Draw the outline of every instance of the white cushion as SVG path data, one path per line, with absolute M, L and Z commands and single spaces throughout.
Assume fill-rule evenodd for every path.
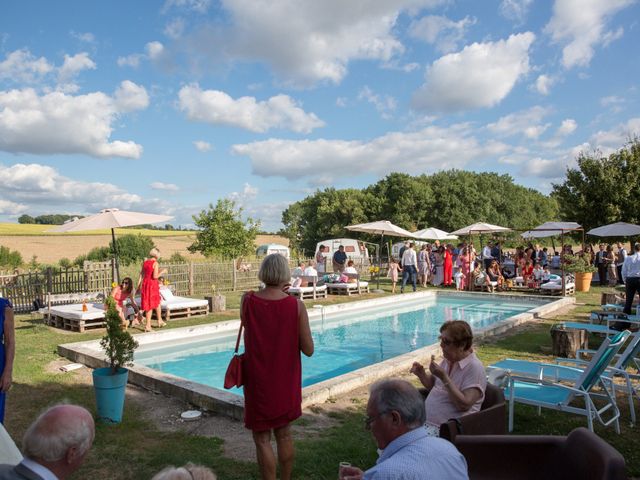
M 169 301 L 170 301 L 174 298 L 175 298 L 172 291 L 168 288 L 160 288 L 160 294 L 164 300 Z
M 87 311 L 82 311 L 82 303 L 77 304 L 72 304 L 55 306 L 50 309 L 50 313 L 53 315 L 68 319 L 85 320 L 100 319 L 105 317 L 104 305 L 100 303 L 87 303 Z
M 547 282 L 549 283 L 542 284 L 540 288 L 544 289 L 555 290 L 561 290 L 563 285 L 559 282 Z M 575 284 L 571 282 L 567 282 L 565 286 L 566 290 L 567 289 L 575 288 Z
M 288 290 L 289 293 L 311 293 L 315 290 L 313 286 L 308 286 L 306 287 L 290 287 Z M 320 286 L 316 286 L 315 292 L 321 292 L 327 289 L 326 285 L 322 285 Z
M 172 310 L 173 309 L 195 308 L 200 307 L 208 306 L 208 301 L 203 299 L 201 300 L 197 299 L 193 299 L 185 297 L 173 296 L 172 300 L 165 300 L 161 301 L 161 308 Z
M 332 288 L 349 289 L 351 288 L 356 289 L 358 288 L 358 283 L 354 282 L 350 282 L 352 283 L 332 283 L 328 285 Z M 368 286 L 368 282 L 366 281 L 360 281 L 359 283 L 360 287 L 366 287 Z

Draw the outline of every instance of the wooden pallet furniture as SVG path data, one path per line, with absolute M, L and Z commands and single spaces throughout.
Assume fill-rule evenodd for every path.
M 207 315 L 209 312 L 209 301 L 202 299 L 194 299 L 186 297 L 175 296 L 171 290 L 161 287 L 160 292 L 162 298 L 161 305 L 162 315 L 166 321 L 183 318 L 189 318 L 194 316 Z
M 81 292 L 83 293 L 63 294 L 47 294 L 47 306 L 41 310 L 43 314 L 45 324 L 54 327 L 81 333 L 88 329 L 103 328 L 105 324 L 104 296 L 103 292 Z M 86 305 L 86 310 L 83 310 L 83 305 Z
M 293 286 L 290 287 L 287 292 L 289 295 L 294 296 L 302 300 L 323 298 L 327 298 L 327 285 L 317 285 L 318 281 L 318 276 L 307 276 L 303 275 L 301 276 L 291 277 L 294 279 L 299 279 L 304 286 Z M 297 282 L 292 282 L 293 285 Z
M 369 286 L 367 281 L 361 281 L 358 273 L 345 273 L 351 279 L 355 279 L 355 282 L 327 283 L 326 285 L 329 294 L 350 296 L 356 294 L 369 293 Z

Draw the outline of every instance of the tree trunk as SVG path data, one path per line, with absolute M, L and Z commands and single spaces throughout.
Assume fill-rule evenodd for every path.
M 578 349 L 588 349 L 588 333 L 586 330 L 578 329 L 565 329 L 562 327 L 555 326 L 551 329 L 552 345 L 552 354 L 557 357 L 570 358 L 576 358 L 576 353 Z

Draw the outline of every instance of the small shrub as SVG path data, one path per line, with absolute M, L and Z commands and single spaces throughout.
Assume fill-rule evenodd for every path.
M 187 259 L 182 255 L 178 252 L 174 252 L 168 259 L 168 263 L 174 264 L 175 263 L 187 263 Z
M 68 258 L 64 257 L 58 261 L 60 268 L 65 269 L 69 268 L 73 266 L 72 262 Z
M 118 370 L 131 364 L 133 359 L 135 349 L 138 347 L 138 343 L 129 332 L 122 328 L 121 319 L 115 307 L 115 300 L 110 297 L 106 299 L 107 311 L 105 315 L 106 323 L 106 335 L 101 339 L 100 344 L 109 360 L 111 370 L 114 375 Z
M 23 264 L 23 260 L 21 254 L 17 251 L 10 250 L 8 247 L 0 246 L 0 267 L 11 268 L 15 269 Z
M 124 266 L 139 263 L 145 259 L 148 255 L 150 250 L 155 246 L 152 239 L 150 237 L 141 235 L 126 234 L 116 238 L 116 242 L 118 253 L 119 264 Z M 112 247 L 112 243 L 110 243 L 109 254 L 108 258 L 111 258 Z

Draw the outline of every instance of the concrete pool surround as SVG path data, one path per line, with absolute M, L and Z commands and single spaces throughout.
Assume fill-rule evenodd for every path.
M 501 299 L 505 301 L 530 302 L 532 309 L 500 321 L 488 327 L 474 330 L 475 340 L 501 334 L 515 327 L 540 317 L 552 314 L 575 304 L 575 297 L 564 297 L 554 298 L 534 296 L 521 296 L 505 294 L 470 293 L 431 291 L 405 294 L 333 305 L 307 305 L 312 329 L 321 328 L 326 315 L 345 314 L 374 310 L 381 307 L 392 306 L 401 307 L 404 303 L 422 300 L 432 300 L 438 296 L 460 298 Z M 134 361 L 133 366 L 129 367 L 129 382 L 149 390 L 171 396 L 202 409 L 239 419 L 243 416 L 244 397 L 138 364 Z M 392 358 L 303 388 L 302 393 L 303 408 L 322 403 L 331 398 L 370 384 L 378 379 L 408 372 L 414 361 L 428 359 L 432 354 L 441 357 L 440 345 L 436 343 Z M 237 335 L 239 320 L 234 320 L 139 334 L 135 336 L 141 348 L 163 343 L 180 343 L 189 339 L 210 335 L 225 337 Z M 92 368 L 105 367 L 107 363 L 98 340 L 58 345 L 58 353 L 74 362 L 78 362 Z

